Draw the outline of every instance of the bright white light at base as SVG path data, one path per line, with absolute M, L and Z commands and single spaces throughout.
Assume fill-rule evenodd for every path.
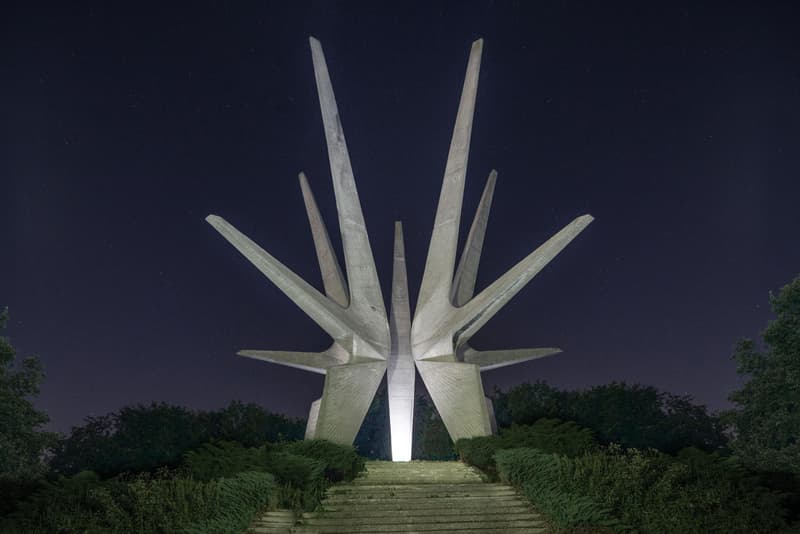
M 413 399 L 393 398 L 390 397 L 389 401 L 390 405 L 390 431 L 392 455 L 392 461 L 411 461 L 413 425 Z

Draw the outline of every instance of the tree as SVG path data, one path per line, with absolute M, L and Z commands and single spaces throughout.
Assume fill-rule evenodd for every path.
M 752 339 L 744 339 L 737 343 L 733 357 L 738 363 L 737 373 L 751 377 L 743 388 L 732 393 L 728 398 L 738 406 L 725 415 L 732 424 L 735 434 L 731 446 L 734 452 L 746 463 L 755 468 L 768 471 L 786 471 L 800 474 L 800 276 L 782 288 L 777 296 L 771 293 L 769 299 L 772 310 L 776 316 L 762 333 L 766 351 L 758 351 Z
M 50 420 L 44 412 L 35 409 L 29 398 L 39 393 L 39 386 L 44 375 L 40 361 L 34 357 L 24 358 L 16 370 L 14 365 L 16 352 L 6 337 L 0 337 L 0 479 L 30 479 L 40 475 L 46 470 L 41 456 L 55 438 L 54 434 L 41 430 L 42 426 Z M 0 314 L 0 330 L 5 328 L 8 317 L 8 310 L 4 309 Z
M 150 471 L 163 466 L 173 467 L 181 463 L 184 453 L 206 442 L 218 440 L 235 441 L 247 447 L 258 447 L 269 441 L 280 441 L 302 438 L 305 423 L 301 420 L 290 419 L 278 414 L 273 414 L 254 404 L 233 401 L 229 406 L 217 411 L 192 411 L 182 407 L 159 403 L 124 407 L 116 412 L 97 417 L 88 417 L 83 426 L 73 428 L 69 435 L 59 440 L 54 449 L 50 464 L 53 472 L 64 475 L 72 475 L 84 470 L 91 470 L 106 478 L 122 472 Z
M 726 442 L 722 424 L 717 416 L 708 414 L 705 407 L 693 404 L 690 397 L 662 392 L 651 386 L 631 385 L 616 382 L 593 387 L 584 391 L 562 391 L 543 382 L 522 384 L 506 392 L 497 390 L 492 394 L 498 426 L 504 427 L 513 424 L 532 424 L 542 417 L 573 421 L 593 431 L 601 443 L 617 443 L 627 448 L 654 448 L 670 454 L 691 446 L 710 452 L 722 448 Z

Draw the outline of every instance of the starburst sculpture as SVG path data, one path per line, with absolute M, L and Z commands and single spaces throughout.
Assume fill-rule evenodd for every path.
M 402 226 L 396 221 L 390 316 L 386 312 L 330 78 L 320 43 L 312 37 L 310 42 L 334 188 L 345 263 L 343 274 L 305 174 L 299 173 L 300 184 L 323 280 L 324 295 L 219 216 L 209 215 L 206 220 L 294 302 L 334 340 L 325 352 L 301 352 L 241 350 L 240 355 L 325 374 L 322 397 L 311 404 L 305 438 L 318 438 L 344 444 L 352 444 L 383 376 L 387 372 L 392 456 L 395 461 L 410 460 L 416 367 L 452 439 L 492 434 L 494 427 L 492 405 L 484 393 L 480 372 L 558 353 L 561 349 L 547 348 L 477 351 L 469 346 L 468 340 L 593 220 L 589 214 L 578 217 L 477 295 L 474 295 L 477 272 L 497 175 L 491 171 L 457 267 L 455 262 L 462 202 L 483 41 L 475 41 L 471 49 L 422 282 L 412 323 L 410 310 Z

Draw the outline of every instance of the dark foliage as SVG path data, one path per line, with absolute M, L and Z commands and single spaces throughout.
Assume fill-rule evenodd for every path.
M 236 442 L 223 442 L 206 443 L 197 449 L 185 453 L 181 469 L 182 473 L 196 480 L 209 481 L 218 478 L 231 476 L 246 471 L 265 471 L 265 452 L 263 448 L 247 448 Z
M 732 449 L 748 465 L 754 468 L 767 471 L 785 471 L 800 475 L 800 276 L 783 288 L 777 296 L 770 294 L 770 305 L 776 316 L 761 334 L 767 349 L 765 353 L 757 350 L 752 340 L 742 340 L 736 346 L 734 357 L 738 365 L 738 373 L 751 377 L 743 388 L 731 394 L 729 398 L 738 406 L 726 414 L 726 418 L 735 427 L 735 438 L 732 442 Z
M 461 460 L 482 470 L 493 480 L 497 480 L 497 470 L 493 454 L 500 450 L 524 447 L 533 448 L 550 453 L 556 453 L 572 457 L 580 455 L 597 448 L 591 431 L 580 427 L 573 422 L 563 422 L 559 420 L 542 418 L 532 425 L 513 425 L 508 428 L 500 429 L 500 435 L 461 439 L 455 445 Z
M 176 467 L 181 461 L 184 453 L 212 440 L 230 439 L 234 436 L 242 437 L 248 445 L 260 445 L 272 438 L 288 438 L 302 436 L 303 423 L 270 413 L 255 405 L 236 402 L 218 412 L 196 412 L 163 403 L 125 407 L 118 412 L 99 417 L 90 417 L 84 426 L 73 428 L 71 433 L 56 444 L 51 462 L 52 472 L 62 475 L 71 475 L 88 469 L 105 478 L 124 472 L 149 471 L 161 466 Z
M 742 468 L 735 459 L 692 449 L 681 451 L 676 458 L 653 450 L 643 452 L 636 449 L 623 450 L 613 446 L 606 449 L 587 453 L 573 458 L 532 449 L 510 449 L 497 452 L 495 458 L 501 479 L 520 487 L 532 502 L 561 526 L 589 525 L 608 526 L 617 531 L 648 533 L 676 532 L 691 533 L 724 532 L 729 533 L 774 532 L 785 526 L 779 497 L 759 484 L 759 478 Z
M 46 467 L 41 459 L 44 451 L 54 441 L 56 436 L 40 428 L 50 420 L 44 412 L 35 409 L 29 398 L 38 394 L 43 373 L 40 361 L 33 357 L 25 358 L 15 366 L 16 352 L 7 338 L 0 336 L 0 480 L 20 480 L 34 478 L 44 473 Z M 8 310 L 0 310 L 0 330 L 5 328 L 8 317 Z
M 286 443 L 280 449 L 286 452 L 310 458 L 320 461 L 324 464 L 325 478 L 330 482 L 351 481 L 366 469 L 364 458 L 358 454 L 354 448 L 335 444 L 324 440 L 305 440 Z
M 79 532 L 88 534 L 115 533 L 126 534 L 180 532 L 204 532 L 241 533 L 269 500 L 275 489 L 274 478 L 268 473 L 245 472 L 231 477 L 206 482 L 180 477 L 168 471 L 161 471 L 153 475 L 146 473 L 103 480 L 93 473 L 85 472 L 50 483 L 21 504 L 20 509 L 0 525 L 2 531 L 11 533 L 46 534 Z
M 689 397 L 660 392 L 655 387 L 614 383 L 576 392 L 561 391 L 542 382 L 523 384 L 506 392 L 496 391 L 493 398 L 498 422 L 501 427 L 513 424 L 530 424 L 541 418 L 554 418 L 571 421 L 592 430 L 599 442 L 604 444 L 617 443 L 624 447 L 643 448 L 654 448 L 667 453 L 674 453 L 684 448 L 692 446 L 709 452 L 722 448 L 726 443 L 723 424 L 718 417 L 708 414 L 705 407 L 694 405 Z

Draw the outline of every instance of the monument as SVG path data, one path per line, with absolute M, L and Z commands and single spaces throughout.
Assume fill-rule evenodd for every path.
M 242 350 L 239 355 L 325 374 L 322 397 L 311 404 L 305 438 L 320 438 L 343 444 L 352 444 L 379 385 L 386 371 L 393 461 L 408 461 L 411 457 L 415 371 L 417 369 L 452 439 L 488 435 L 494 431 L 493 412 L 490 400 L 485 397 L 480 372 L 557 353 L 561 349 L 543 348 L 479 351 L 469 347 L 468 340 L 593 220 L 589 214 L 577 218 L 475 296 L 477 272 L 497 175 L 491 171 L 456 269 L 458 233 L 483 42 L 477 39 L 471 49 L 420 291 L 412 322 L 410 310 L 402 226 L 396 221 L 390 314 L 386 312 L 327 65 L 319 41 L 312 37 L 310 43 L 334 189 L 345 265 L 343 274 L 306 176 L 301 172 L 299 180 L 323 281 L 324 295 L 219 216 L 210 215 L 205 219 L 328 334 L 334 341 L 325 352 L 301 352 Z

